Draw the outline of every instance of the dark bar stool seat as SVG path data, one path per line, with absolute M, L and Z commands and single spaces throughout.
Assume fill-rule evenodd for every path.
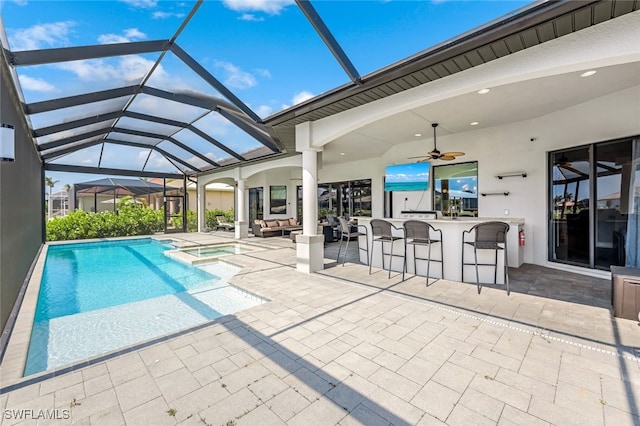
M 367 228 L 363 225 L 358 225 L 356 229 L 364 228 L 364 233 L 357 231 L 353 231 L 351 225 L 342 217 L 338 217 L 340 224 L 340 236 L 339 249 L 337 259 L 337 263 L 339 263 L 342 242 L 346 237 L 346 245 L 344 254 L 343 259 L 343 267 L 345 263 L 348 250 L 348 245 L 351 238 L 354 237 L 359 238 L 359 236 L 365 236 L 366 240 L 365 248 L 360 247 L 359 241 L 355 241 L 359 249 L 358 253 L 361 251 L 365 251 L 367 261 L 369 261 L 368 244 L 368 233 Z
M 507 223 L 496 221 L 477 224 L 469 230 L 463 231 L 462 238 L 462 280 L 464 283 L 464 267 L 467 265 L 475 265 L 476 275 L 476 281 L 478 288 L 478 294 L 480 294 L 483 283 L 480 283 L 478 266 L 492 266 L 495 268 L 494 273 L 494 280 L 493 284 L 497 284 L 498 255 L 498 251 L 502 250 L 504 258 L 504 278 L 508 296 L 510 293 L 508 274 L 507 245 L 507 233 L 510 227 Z M 494 263 L 478 263 L 477 250 L 494 250 L 495 254 L 495 259 Z M 464 251 L 465 244 L 473 247 L 474 251 L 474 263 L 465 263 L 464 258 Z M 475 234 L 474 241 L 465 241 L 465 234 Z
M 372 219 L 370 224 L 372 231 L 372 246 L 369 264 L 369 274 L 371 274 L 371 270 L 375 243 L 380 241 L 381 247 L 382 269 L 384 270 L 384 256 L 386 255 L 390 256 L 389 267 L 389 273 L 388 277 L 390 278 L 391 272 L 391 267 L 393 256 L 401 256 L 393 253 L 393 246 L 395 241 L 404 239 L 402 238 L 404 237 L 394 236 L 392 232 L 393 229 L 399 229 L 389 222 L 381 219 Z M 384 252 L 384 243 L 387 242 L 391 245 L 389 254 Z
M 414 275 L 417 275 L 417 260 L 427 260 L 427 265 L 426 284 L 429 285 L 430 267 L 430 262 L 439 262 L 441 266 L 441 277 L 444 277 L 443 264 L 443 258 L 442 231 L 434 227 L 430 224 L 426 222 L 414 220 L 409 220 L 404 222 L 403 226 L 405 235 L 405 250 L 403 274 L 403 281 L 408 268 L 407 261 L 407 246 L 412 244 L 414 259 Z M 416 246 L 428 246 L 428 254 L 426 258 L 416 256 Z M 433 244 L 440 244 L 440 259 L 432 259 L 431 250 Z

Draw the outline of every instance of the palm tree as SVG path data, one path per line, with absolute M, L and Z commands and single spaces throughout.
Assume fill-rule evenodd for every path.
M 49 191 L 48 210 L 48 219 L 52 219 L 52 209 L 53 205 L 52 200 L 52 190 L 56 183 L 59 182 L 58 180 L 54 181 L 53 178 L 49 177 L 45 177 L 45 185 L 49 187 Z
M 68 184 L 65 184 L 63 187 L 66 194 L 66 198 L 67 199 L 63 200 L 63 215 L 67 216 L 66 215 L 66 208 L 67 200 L 69 200 L 69 192 L 71 188 L 72 187 Z

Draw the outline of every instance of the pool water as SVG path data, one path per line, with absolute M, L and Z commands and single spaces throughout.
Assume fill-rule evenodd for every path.
M 261 298 L 245 293 L 228 284 L 228 280 L 239 271 L 237 267 L 220 262 L 196 267 L 176 261 L 164 255 L 164 251 L 176 249 L 169 244 L 144 238 L 139 239 L 89 243 L 77 243 L 50 246 L 47 254 L 25 370 L 26 375 L 50 369 L 193 326 L 265 302 Z
M 193 248 L 185 249 L 181 251 L 191 255 L 198 257 L 219 257 L 227 255 L 243 254 L 249 252 L 254 251 L 254 249 L 241 244 L 223 244 L 225 245 L 208 246 Z

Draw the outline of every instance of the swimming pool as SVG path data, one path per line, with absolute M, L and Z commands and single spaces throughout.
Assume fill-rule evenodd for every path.
M 46 370 L 196 325 L 264 302 L 265 300 L 230 286 L 227 281 L 241 268 L 220 262 L 196 267 L 176 261 L 164 255 L 165 251 L 174 249 L 173 245 L 148 238 L 127 240 L 53 245 L 48 250 L 35 316 L 25 371 L 26 375 Z

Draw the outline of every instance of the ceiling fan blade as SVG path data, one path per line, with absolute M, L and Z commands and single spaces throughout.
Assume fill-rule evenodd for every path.
M 425 155 L 421 155 L 421 156 L 408 157 L 408 159 L 424 158 L 426 157 Z
M 465 154 L 464 152 L 446 152 L 441 155 L 448 156 L 454 156 L 454 157 L 466 155 Z
M 438 159 L 442 160 L 447 161 L 455 160 L 456 158 L 455 156 L 449 155 L 443 155 Z
M 431 157 L 427 157 L 417 161 L 417 163 L 421 163 L 428 162 L 431 160 Z

